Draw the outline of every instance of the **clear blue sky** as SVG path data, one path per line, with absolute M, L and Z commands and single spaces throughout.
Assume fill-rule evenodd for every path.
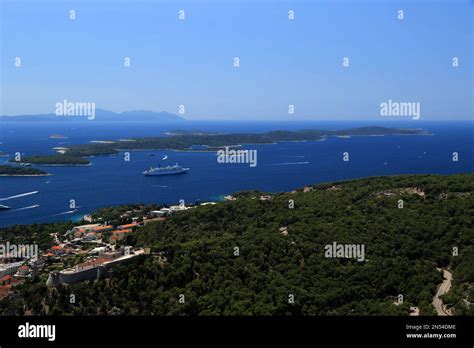
M 421 102 L 421 119 L 428 120 L 473 118 L 473 0 L 349 1 L 192 0 L 188 1 L 141 0 L 136 1 L 106 0 L 1 0 L 1 115 L 54 113 L 54 104 L 62 100 L 95 102 L 98 107 L 118 112 L 137 109 L 177 112 L 179 103 L 186 106 L 186 119 L 379 119 L 379 104 L 387 100 Z M 459 57 L 460 66 L 455 69 L 450 65 L 453 56 Z M 123 68 L 123 57 L 131 57 L 131 68 Z M 342 68 L 342 57 L 350 57 L 350 68 Z M 185 10 L 186 21 L 177 20 L 179 9 Z M 22 57 L 22 68 L 14 68 L 15 57 Z M 296 115 L 288 115 L 288 104 L 295 104 Z M 402 22 L 396 18 L 398 9 L 404 10 L 405 18 Z M 295 10 L 295 20 L 289 21 L 287 15 L 290 9 Z M 233 68 L 233 59 L 240 57 L 241 68 Z M 69 20 L 70 9 L 76 10 L 76 20 Z

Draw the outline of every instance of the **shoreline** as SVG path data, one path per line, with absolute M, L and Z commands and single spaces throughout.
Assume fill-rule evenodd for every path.
M 20 174 L 0 174 L 1 177 L 39 177 L 50 176 L 53 174 L 47 173 L 45 174 L 28 174 L 24 175 Z
M 83 164 L 44 164 L 36 163 L 32 165 L 34 165 L 38 166 L 51 167 L 68 167 L 85 166 L 91 166 L 92 164 L 93 163 Z
M 424 173 L 410 174 L 375 175 L 373 176 L 363 176 L 350 179 L 332 180 L 306 184 L 304 187 L 313 187 L 314 189 L 318 186 L 331 185 L 337 185 L 364 180 L 371 180 L 379 178 L 382 179 L 394 178 L 433 176 L 441 177 L 456 176 L 461 176 L 474 174 L 474 172 L 470 172 L 466 173 L 442 174 L 428 174 Z M 225 193 L 212 197 L 199 199 L 208 202 L 220 203 L 221 202 L 226 202 L 224 197 L 230 195 L 232 196 L 241 190 L 235 190 L 229 193 Z M 261 193 L 273 195 L 289 195 L 289 197 L 294 193 L 302 190 L 304 186 L 298 186 L 291 190 L 283 191 L 265 191 L 255 190 Z M 99 209 L 112 207 L 121 205 L 110 205 L 102 206 L 93 210 L 81 211 L 80 216 L 93 213 Z M 53 223 L 57 222 L 72 221 L 72 219 L 68 219 L 66 215 L 64 215 L 65 219 L 61 219 L 49 222 L 45 220 L 36 223 L 45 224 Z M 50 176 L 53 174 L 32 175 L 0 175 L 1 176 Z M 134 203 L 130 202 L 126 204 L 142 204 L 144 205 L 157 203 L 143 203 L 145 202 Z M 160 202 L 159 204 L 168 205 L 172 205 L 173 203 Z M 0 225 L 0 229 L 14 225 Z M 28 223 L 24 225 L 29 225 L 33 223 Z
M 397 136 L 412 136 L 429 135 L 431 136 L 435 134 L 429 133 L 424 134 L 394 134 L 386 135 L 382 134 L 378 135 L 377 134 L 371 135 L 333 135 L 323 136 L 319 139 L 315 140 L 283 140 L 275 142 L 257 143 L 246 143 L 230 145 L 224 145 L 220 147 L 214 147 L 207 149 L 200 150 L 192 149 L 181 149 L 165 148 L 167 149 L 155 148 L 132 149 L 126 148 L 120 148 L 114 149 L 120 152 L 127 151 L 164 151 L 187 152 L 215 152 L 222 149 L 226 147 L 232 148 L 236 148 L 246 146 L 272 145 L 276 145 L 282 143 L 295 143 L 314 142 L 318 142 L 325 141 L 327 138 L 332 137 L 340 139 L 349 139 L 353 137 L 374 137 Z M 116 154 L 106 154 L 102 155 L 93 155 L 85 156 L 83 157 L 103 156 L 107 156 L 118 155 Z
M 35 166 L 52 167 L 71 166 L 89 166 L 93 164 L 90 162 L 87 164 L 60 164 L 62 163 L 55 164 L 37 163 L 28 163 L 30 162 L 22 164 L 24 166 L 30 167 L 28 166 Z M 12 163 L 19 163 L 17 162 L 9 162 Z

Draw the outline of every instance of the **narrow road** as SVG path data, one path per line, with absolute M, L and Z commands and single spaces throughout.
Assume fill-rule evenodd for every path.
M 445 294 L 450 290 L 452 281 L 452 274 L 448 271 L 445 269 L 438 269 L 439 271 L 443 271 L 443 275 L 444 279 L 443 281 L 438 288 L 433 300 L 432 304 L 436 308 L 437 314 L 437 315 L 442 316 L 449 316 L 453 315 L 450 312 L 443 303 L 439 296 L 441 296 Z

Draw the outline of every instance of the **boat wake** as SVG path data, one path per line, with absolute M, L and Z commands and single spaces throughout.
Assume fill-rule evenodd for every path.
M 72 214 L 77 212 L 77 209 L 73 209 L 75 210 L 66 211 L 59 213 L 54 214 L 51 216 L 57 216 L 61 215 Z
M 39 204 L 35 204 L 35 205 L 24 207 L 12 210 L 11 209 L 12 213 L 14 211 L 18 211 L 32 209 L 40 207 L 40 205 Z
M 26 193 L 25 193 L 8 197 L 4 198 L 0 198 L 0 201 L 6 201 L 11 199 L 18 198 L 35 194 L 36 194 L 40 191 L 34 191 Z
M 287 163 L 282 163 L 268 164 L 271 166 L 276 166 L 293 165 L 302 165 L 311 163 L 309 162 L 285 162 Z

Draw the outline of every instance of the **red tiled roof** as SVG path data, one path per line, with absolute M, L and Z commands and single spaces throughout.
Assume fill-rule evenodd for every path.
M 9 291 L 11 287 L 11 285 L 7 285 L 3 286 L 0 286 L 0 300 L 1 300 L 7 296 Z
M 119 226 L 117 227 L 123 229 L 132 227 L 136 227 L 137 225 L 137 223 L 135 222 L 133 223 L 127 224 Z
M 112 231 L 113 234 L 126 233 L 134 232 L 130 229 L 124 229 L 122 230 L 118 230 Z
M 113 228 L 113 226 L 109 225 L 105 225 L 107 226 L 99 226 L 92 229 L 95 231 L 99 231 Z

